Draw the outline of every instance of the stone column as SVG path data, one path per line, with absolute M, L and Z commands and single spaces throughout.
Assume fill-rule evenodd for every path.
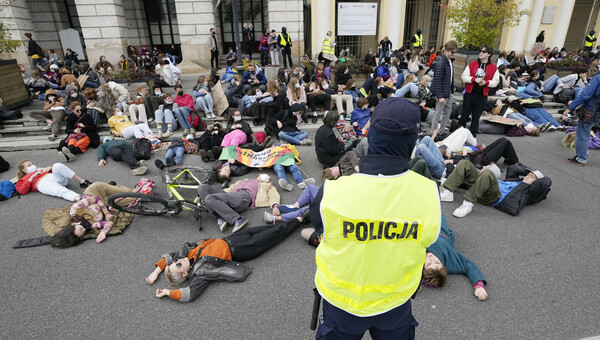
M 263 10 L 268 10 L 269 16 L 269 27 L 276 30 L 277 32 L 281 32 L 281 27 L 286 27 L 287 31 L 292 41 L 292 56 L 295 63 L 297 62 L 297 56 L 302 56 L 304 53 L 304 29 L 303 6 L 303 0 L 270 0 L 268 3 L 268 9 L 263 8 Z M 317 17 L 313 16 L 313 22 L 317 22 L 319 20 L 328 20 L 320 15 Z M 318 46 L 313 45 L 313 55 L 315 49 L 320 49 L 322 40 L 320 40 Z M 314 1 L 312 6 L 316 6 L 315 2 L 319 3 L 324 0 L 317 0 L 319 1 Z M 328 4 L 330 0 L 325 0 Z
M 543 14 L 545 4 L 545 0 L 535 0 L 533 7 L 531 16 L 529 20 L 529 25 L 525 41 L 524 50 L 525 52 L 530 53 L 536 38 L 539 33 L 539 30 Z
M 2 16 L 1 20 L 10 27 L 11 39 L 22 41 L 25 42 L 13 53 L 2 53 L 0 56 L 4 59 L 16 59 L 18 63 L 23 64 L 26 68 L 30 70 L 30 62 L 27 53 L 27 42 L 23 34 L 29 32 L 33 34 L 33 39 L 37 41 L 37 37 L 32 22 L 28 8 L 26 5 L 25 1 L 15 1 L 8 5 L 0 5 L 2 9 Z
M 383 0 L 381 4 L 383 8 L 383 3 L 387 1 L 387 12 L 385 13 L 380 12 L 380 16 L 387 16 L 387 29 L 384 35 L 388 35 L 389 38 L 392 43 L 393 49 L 399 49 L 402 45 L 404 33 L 404 24 L 400 25 L 397 23 L 403 23 L 405 20 L 405 8 L 406 4 L 405 0 Z M 379 36 L 382 36 L 381 31 Z M 381 7 L 380 11 L 383 9 Z
M 88 59 L 91 63 L 98 61 L 101 55 L 106 56 L 107 60 L 114 64 L 119 61 L 120 55 L 125 54 L 128 43 L 126 36 L 127 25 L 122 0 L 75 0 L 85 42 Z
M 518 26 L 512 28 L 511 33 L 510 42 L 508 45 L 508 50 L 513 50 L 517 52 L 522 52 L 524 48 L 525 36 L 524 32 L 527 32 L 528 27 L 530 20 L 530 16 L 523 16 Z M 518 8 L 521 10 L 530 10 L 532 5 L 532 0 L 523 0 L 522 5 Z
M 568 29 L 572 14 L 575 2 L 575 0 L 562 0 L 558 9 L 558 14 L 555 21 L 554 25 L 555 29 L 552 38 L 552 42 L 549 46 L 563 46 L 566 38 Z M 586 36 L 589 32 L 585 32 Z
M 311 8 L 311 16 L 314 22 L 311 34 L 312 57 L 315 58 L 319 53 L 321 51 L 323 40 L 327 32 L 331 30 L 332 2 L 336 2 L 329 0 L 320 0 L 316 1 L 313 1 Z M 335 12 L 333 12 L 333 17 L 335 17 Z M 335 29 L 331 31 L 335 34 Z M 338 23 L 334 23 L 334 27 Z M 333 10 L 336 11 L 337 7 Z
M 197 62 L 210 67 L 210 50 L 206 42 L 210 33 L 209 30 L 213 27 L 217 29 L 215 21 L 215 10 L 211 1 L 175 0 L 182 54 L 183 59 Z M 219 41 L 219 52 L 223 53 L 222 41 Z

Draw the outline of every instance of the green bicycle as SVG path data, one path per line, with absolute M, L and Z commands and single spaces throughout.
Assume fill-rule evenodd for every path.
M 167 215 L 175 215 L 185 211 L 194 211 L 196 222 L 200 232 L 202 229 L 202 217 L 201 213 L 207 213 L 208 211 L 204 206 L 199 204 L 200 200 L 196 193 L 192 199 L 188 199 L 179 191 L 182 189 L 192 190 L 196 191 L 197 187 L 201 184 L 207 183 L 213 174 L 211 170 L 196 166 L 179 165 L 166 168 L 162 171 L 161 176 L 163 181 L 167 186 L 167 192 L 170 199 L 166 200 L 157 196 L 134 192 L 124 192 L 114 194 L 108 197 L 108 204 L 115 209 L 129 213 L 148 216 Z

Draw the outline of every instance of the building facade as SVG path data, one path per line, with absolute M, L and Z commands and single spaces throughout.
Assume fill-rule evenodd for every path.
M 116 62 L 130 44 L 139 48 L 144 43 L 151 48 L 155 46 L 164 51 L 172 48 L 185 60 L 207 66 L 211 54 L 206 44 L 210 28 L 216 28 L 221 53 L 225 54 L 228 47 L 234 47 L 234 29 L 231 0 L 19 0 L 3 6 L 3 20 L 10 25 L 13 39 L 23 40 L 26 32 L 32 33 L 35 40 L 45 49 L 55 49 L 60 55 L 68 48 L 72 48 L 84 59 L 95 62 L 104 54 L 110 62 Z M 337 54 L 344 48 L 350 48 L 352 54 L 362 58 L 370 50 L 377 51 L 378 42 L 385 36 L 389 37 L 395 49 L 401 46 L 411 47 L 410 39 L 419 27 L 423 30 L 424 46 L 441 46 L 453 36 L 448 29 L 444 10 L 439 1 L 429 0 L 239 0 L 239 30 L 243 23 L 252 23 L 255 28 L 254 50 L 258 52 L 259 37 L 266 26 L 279 31 L 285 26 L 293 41 L 292 54 L 296 57 L 309 53 L 313 58 L 320 52 L 325 33 L 333 31 Z M 496 47 L 501 50 L 511 50 L 528 53 L 540 31 L 545 30 L 545 42 L 548 47 L 566 47 L 569 51 L 582 47 L 585 35 L 592 29 L 600 31 L 598 16 L 599 0 L 522 0 L 522 8 L 530 11 L 531 15 L 523 18 L 517 27 L 504 29 Z M 366 3 L 376 6 L 375 29 L 368 35 L 339 35 L 339 5 Z M 29 65 L 25 46 L 15 53 L 2 55 L 3 58 L 14 58 L 25 65 Z

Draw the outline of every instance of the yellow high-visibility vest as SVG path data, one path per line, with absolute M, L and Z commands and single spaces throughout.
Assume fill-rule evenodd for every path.
M 422 47 L 423 45 L 423 38 L 422 34 L 415 34 L 414 36 L 416 41 L 413 44 L 414 47 Z
M 281 32 L 280 34 L 280 45 L 285 47 L 286 45 L 287 47 L 288 43 L 291 45 L 291 39 L 288 33 L 288 40 L 286 40 L 282 34 Z M 289 39 L 290 41 L 288 41 Z
M 419 286 L 426 253 L 426 248 L 436 240 L 440 229 L 441 214 L 438 192 L 435 183 L 411 170 L 396 176 L 377 176 L 358 174 L 342 177 L 334 181 L 325 181 L 320 209 L 324 225 L 324 234 L 316 252 L 317 271 L 315 277 L 316 287 L 323 298 L 333 305 L 351 314 L 363 317 L 381 314 L 403 304 L 412 296 Z M 355 197 L 357 204 L 349 204 L 348 197 Z
M 326 39 L 323 40 L 322 52 L 325 54 L 326 53 L 330 54 L 334 54 L 334 52 L 331 45 L 331 39 L 324 38 Z
M 589 35 L 585 38 L 587 38 L 584 45 L 586 47 L 592 47 L 594 43 L 593 40 L 595 39 L 595 35 Z M 593 41 L 588 41 L 588 40 L 592 40 Z

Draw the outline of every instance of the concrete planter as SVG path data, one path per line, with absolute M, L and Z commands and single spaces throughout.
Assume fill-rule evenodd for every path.
M 561 78 L 574 73 L 574 72 L 573 68 L 569 67 L 558 67 L 560 68 L 552 67 L 546 67 L 545 78 L 546 79 L 554 75 L 556 75 Z
M 22 79 L 17 62 L 14 58 L 9 60 L 0 60 L 0 78 L 2 81 L 0 84 L 0 106 L 4 109 L 13 109 L 32 103 L 31 96 Z

